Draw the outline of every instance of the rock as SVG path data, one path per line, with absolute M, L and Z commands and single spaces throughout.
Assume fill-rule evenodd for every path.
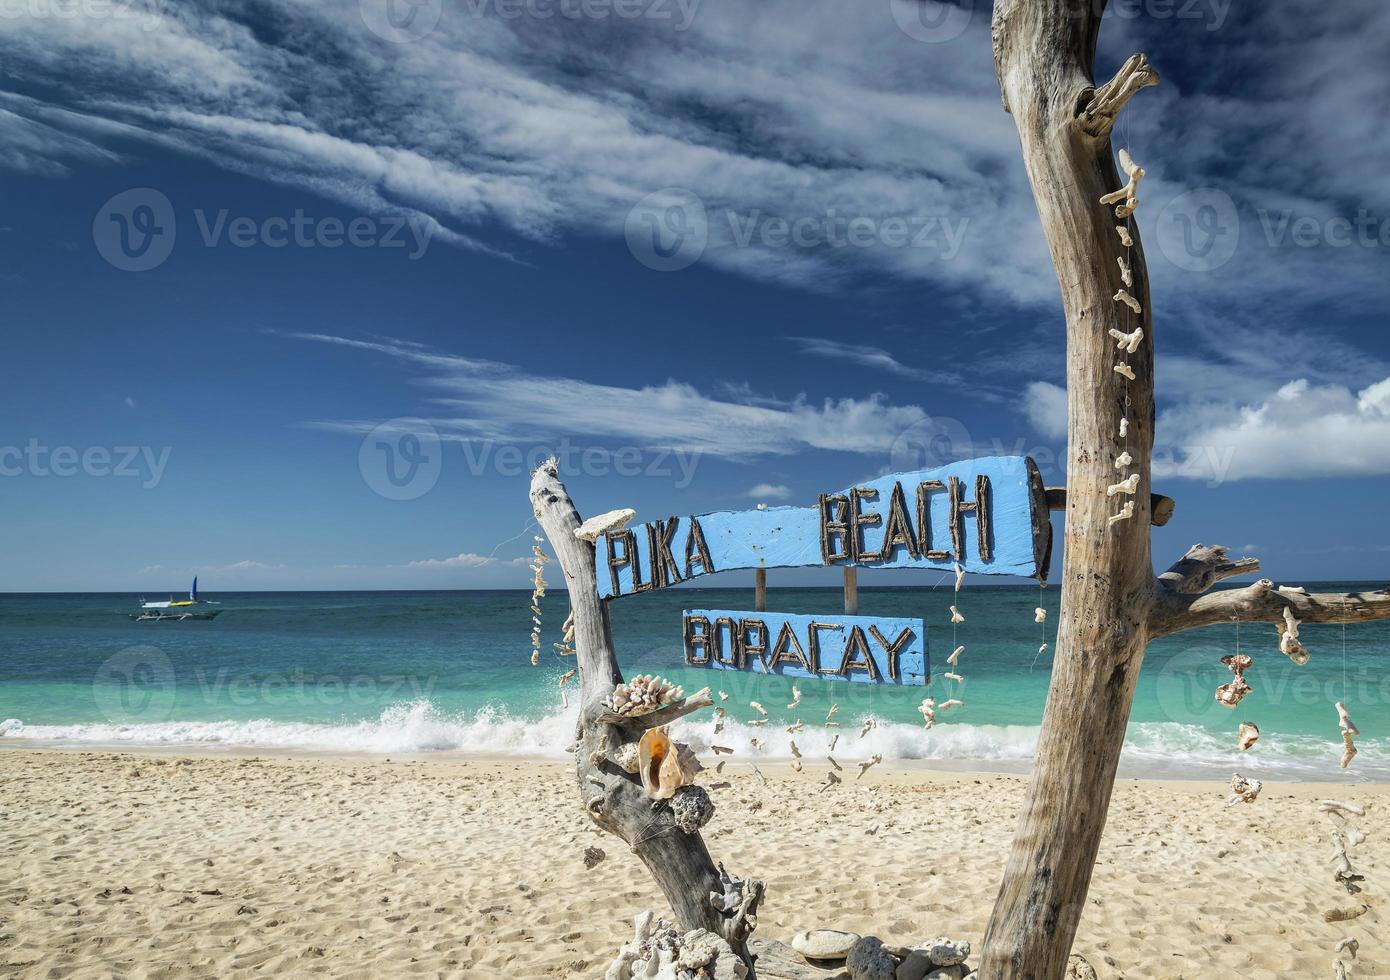
M 957 941 L 944 937 L 937 937 L 915 948 L 922 952 L 930 959 L 934 966 L 941 967 L 947 967 L 959 965 L 969 957 L 971 950 L 971 943 L 963 940 Z
M 881 940 L 875 937 L 863 937 L 853 944 L 846 958 L 845 964 L 852 980 L 895 980 L 897 964 L 891 954 L 884 950 Z
M 961 980 L 966 974 L 967 968 L 962 964 L 945 967 L 939 967 L 926 974 L 925 980 Z
M 706 790 L 696 785 L 687 785 L 677 788 L 671 800 L 671 807 L 675 824 L 685 833 L 695 833 L 711 819 L 715 808 Z
M 923 980 L 933 968 L 931 961 L 923 952 L 909 949 L 896 969 L 896 980 Z
M 1097 974 L 1094 968 L 1079 954 L 1071 954 L 1068 960 L 1066 976 L 1067 980 L 1097 980 Z
M 792 948 L 808 959 L 835 961 L 845 960 L 851 948 L 862 938 L 857 934 L 835 930 L 813 930 L 796 934 L 791 941 Z

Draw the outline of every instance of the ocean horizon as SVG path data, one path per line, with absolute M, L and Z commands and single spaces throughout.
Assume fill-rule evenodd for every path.
M 559 685 L 575 660 L 553 653 L 569 604 L 562 588 L 543 598 L 543 654 L 538 667 L 531 664 L 528 590 L 344 590 L 229 592 L 204 596 L 222 603 L 219 618 L 204 622 L 133 622 L 134 593 L 0 593 L 0 746 L 185 748 L 190 751 L 264 751 L 567 758 L 577 712 L 578 679 Z M 1026 585 L 969 586 L 958 595 L 944 587 L 861 587 L 860 616 L 925 619 L 932 678 L 929 688 L 808 680 L 688 667 L 684 662 L 680 614 L 687 608 L 752 609 L 752 588 L 678 588 L 612 602 L 615 646 L 625 675 L 660 673 L 691 692 L 705 685 L 724 693 L 728 720 L 716 738 L 710 712 L 677 723 L 675 733 L 701 752 L 718 742 L 740 762 L 789 759 L 793 738 L 803 754 L 847 761 L 870 758 L 954 768 L 1023 772 L 1031 763 L 1047 693 L 1059 592 Z M 1133 777 L 1226 778 L 1235 769 L 1269 780 L 1386 781 L 1390 688 L 1378 661 L 1390 638 L 1390 623 L 1303 627 L 1311 661 L 1299 668 L 1279 652 L 1274 627 L 1266 623 L 1230 624 L 1150 643 L 1131 715 L 1120 773 Z M 830 616 L 843 609 L 840 588 L 769 588 L 769 610 Z M 1234 711 L 1215 703 L 1213 692 L 1231 673 L 1218 661 L 1238 648 L 1256 660 L 1248 678 L 1254 690 Z M 1353 768 L 1343 771 L 1335 701 L 1345 701 L 1363 733 Z M 927 695 L 965 705 L 938 713 L 935 727 L 927 731 L 917 707 Z M 1259 724 L 1262 738 L 1248 754 L 1237 751 L 1236 731 L 1243 720 Z M 947 655 L 963 643 L 959 683 L 944 678 Z M 1309 583 L 1310 590 L 1349 591 L 1381 583 Z M 750 701 L 762 703 L 772 720 L 760 727 Z M 967 617 L 961 625 L 949 623 L 953 601 Z M 1033 621 L 1038 605 L 1049 611 L 1046 624 Z M 833 704 L 839 728 L 824 725 Z

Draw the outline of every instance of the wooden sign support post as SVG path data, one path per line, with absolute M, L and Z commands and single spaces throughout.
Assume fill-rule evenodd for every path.
M 996 68 L 1005 106 L 1017 125 L 1026 170 L 1059 280 L 1067 326 L 1068 454 L 1061 606 L 1053 673 L 1030 785 L 984 943 L 979 977 L 1059 980 L 1063 975 L 1093 872 L 1143 653 L 1149 640 L 1190 628 L 1238 619 L 1280 622 L 1286 609 L 1302 622 L 1325 623 L 1390 618 L 1390 594 L 1314 595 L 1260 581 L 1245 589 L 1203 594 L 1220 580 L 1258 569 L 1257 560 L 1228 561 L 1224 549 L 1197 546 L 1160 578 L 1152 572 L 1149 527 L 1167 520 L 1149 493 L 1154 426 L 1153 326 L 1147 271 L 1136 222 L 1126 220 L 1123 236 L 1114 209 L 1099 202 L 1121 186 L 1111 149 L 1111 130 L 1131 96 L 1159 80 L 1143 54 L 1132 55 L 1110 81 L 1097 86 L 1092 77 L 1105 0 L 994 0 L 992 33 Z M 1113 520 L 1120 506 L 1106 489 L 1117 482 L 1117 458 L 1126 451 L 1132 459 L 1126 470 L 1139 476 L 1130 519 Z M 1125 336 L 1142 327 L 1144 340 L 1123 358 L 1133 379 L 1118 371 L 1112 329 Z M 1115 302 L 1121 288 L 1135 301 L 1134 306 Z
M 761 612 L 766 611 L 767 571 L 765 568 L 759 568 L 755 570 L 755 610 Z
M 859 606 L 858 599 L 857 568 L 851 566 L 843 568 L 844 611 L 848 615 L 857 615 Z

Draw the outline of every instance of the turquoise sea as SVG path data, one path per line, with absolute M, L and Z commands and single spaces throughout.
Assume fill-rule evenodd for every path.
M 566 706 L 558 680 L 574 663 L 550 653 L 569 607 L 562 589 L 543 599 L 546 652 L 537 668 L 530 665 L 529 593 L 513 591 L 226 593 L 203 596 L 223 603 L 220 617 L 210 622 L 131 622 L 137 597 L 127 594 L 0 594 L 0 746 L 181 746 L 402 754 L 453 752 L 561 757 L 574 732 L 575 681 Z M 683 608 L 749 609 L 752 589 L 677 589 L 617 600 L 612 608 L 617 648 L 626 674 L 660 672 L 692 691 L 707 684 L 726 693 L 730 722 L 715 740 L 709 718 L 680 722 L 679 735 L 701 749 L 714 740 L 738 750 L 737 758 L 788 756 L 790 738 L 784 728 L 800 718 L 807 728 L 795 737 L 804 754 L 823 753 L 838 733 L 837 758 L 911 759 L 960 768 L 1026 769 L 1031 756 L 1048 686 L 1053 638 L 1058 592 L 1030 587 L 967 587 L 957 601 L 967 621 L 953 628 L 947 610 L 954 598 L 948 581 L 937 588 L 862 588 L 860 615 L 926 618 L 935 699 L 960 698 L 964 707 L 938 714 L 938 726 L 926 732 L 917 709 L 923 689 L 827 681 L 800 681 L 801 702 L 794 709 L 789 679 L 684 668 L 680 633 Z M 1390 623 L 1303 628 L 1312 661 L 1300 669 L 1280 654 L 1271 624 L 1248 624 L 1214 628 L 1154 643 L 1148 651 L 1128 734 L 1123 773 L 1130 775 L 1228 777 L 1233 769 L 1265 779 L 1390 780 L 1390 669 Z M 831 614 L 843 608 L 837 589 L 771 589 L 768 607 L 783 612 Z M 1255 690 L 1235 711 L 1216 704 L 1212 692 L 1231 676 L 1218 658 L 1237 649 L 1256 659 L 1248 678 Z M 1336 768 L 1341 749 L 1334 701 L 1346 702 L 1362 732 L 1359 755 L 1347 773 Z M 1260 725 L 1262 740 L 1245 756 L 1235 749 L 1235 731 L 1243 719 Z M 944 680 L 945 657 L 961 642 L 963 686 Z M 764 728 L 751 727 L 756 699 L 774 719 Z M 1313 590 L 1354 590 L 1357 583 L 1308 583 Z M 838 730 L 822 726 L 828 709 L 838 702 Z M 1046 626 L 1033 621 L 1039 603 L 1050 612 Z M 870 717 L 878 724 L 861 739 L 858 728 Z

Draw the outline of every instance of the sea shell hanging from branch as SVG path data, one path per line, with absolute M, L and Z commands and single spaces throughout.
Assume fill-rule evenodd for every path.
M 925 728 L 930 729 L 935 724 L 935 713 L 936 703 L 934 698 L 930 697 L 926 697 L 920 704 L 918 709 L 924 718 Z
M 956 647 L 954 651 L 947 657 L 947 663 L 952 666 L 958 666 L 960 656 L 964 653 L 966 649 L 964 645 L 961 645 Z
M 875 754 L 866 761 L 859 763 L 859 771 L 856 780 L 862 777 L 868 769 L 881 762 L 882 758 L 882 754 Z
M 1119 426 L 1119 437 L 1123 439 L 1127 437 L 1129 423 L 1127 418 L 1121 418 Z
M 958 561 L 955 565 L 955 579 L 954 590 L 957 594 L 961 591 L 966 574 Z
M 1134 502 L 1131 500 L 1126 503 L 1119 513 L 1112 515 L 1108 518 L 1108 524 L 1113 525 L 1119 522 L 1133 518 L 1134 508 Z
M 1045 608 L 1036 606 L 1034 615 L 1035 623 L 1044 624 L 1047 618 L 1047 612 Z
M 965 622 L 965 618 L 955 605 L 950 605 L 951 621 L 953 624 L 957 624 Z
M 1260 730 L 1256 724 L 1249 722 L 1242 722 L 1239 727 L 1238 741 L 1239 750 L 1243 752 L 1249 750 L 1256 742 L 1260 736 Z
M 1360 734 L 1359 730 L 1352 720 L 1345 705 L 1341 702 L 1337 702 L 1335 706 L 1339 716 L 1339 727 L 1341 728 L 1344 747 L 1344 751 L 1340 761 L 1340 767 L 1346 769 L 1357 754 L 1357 750 L 1354 743 L 1354 737 Z
M 1144 336 L 1143 328 L 1139 327 L 1127 334 L 1114 328 L 1109 329 L 1108 334 L 1117 341 L 1117 349 L 1122 349 L 1131 354 L 1136 352 Z
M 648 714 L 684 697 L 683 689 L 656 675 L 638 675 L 629 682 L 618 684 L 610 696 L 609 705 L 615 713 L 634 717 Z
M 692 783 L 695 775 L 702 767 L 694 753 L 687 744 L 673 742 L 662 727 L 646 731 L 639 743 L 639 773 L 644 791 L 650 800 L 670 799 L 680 787 Z
M 788 709 L 795 709 L 801 702 L 801 693 L 799 687 L 793 683 L 792 688 L 792 701 L 786 705 Z
M 873 718 L 867 718 L 861 727 L 859 734 L 860 739 L 864 738 L 870 731 L 877 727 L 877 721 Z
M 1121 273 L 1121 280 L 1126 287 L 1133 287 L 1133 275 L 1131 267 L 1124 256 L 1117 256 L 1117 260 Z
M 963 676 L 953 672 L 947 672 L 943 675 L 946 679 L 958 683 L 962 683 L 966 680 Z
M 1235 708 L 1245 696 L 1253 690 L 1248 684 L 1243 673 L 1252 666 L 1253 662 L 1249 656 L 1237 654 L 1221 658 L 1221 662 L 1231 670 L 1234 676 L 1232 681 L 1217 688 L 1215 699 L 1226 707 Z
M 1115 468 L 1122 471 L 1132 465 L 1133 459 L 1129 453 L 1125 451 L 1118 456 L 1115 461 Z
M 1120 238 L 1123 246 L 1127 248 L 1132 247 L 1134 243 L 1132 236 L 1128 228 L 1124 225 L 1116 225 L 1116 231 Z
M 1307 664 L 1310 655 L 1299 639 L 1299 631 L 1300 621 L 1294 617 L 1291 607 L 1285 606 L 1283 610 L 1283 624 L 1276 624 L 1280 637 L 1279 647 L 1281 651 L 1296 664 L 1301 666 Z
M 1133 370 L 1127 363 L 1122 362 L 1114 365 L 1113 370 L 1129 380 L 1135 380 L 1136 376 Z
M 957 699 L 951 699 L 944 701 L 938 707 L 942 711 L 947 711 L 951 709 L 964 706 L 964 701 Z
M 1139 481 L 1139 474 L 1136 473 L 1122 481 L 1107 488 L 1107 496 L 1115 496 L 1119 494 L 1123 494 L 1132 495 L 1136 493 Z
M 1137 192 L 1140 183 L 1145 175 L 1145 171 L 1134 163 L 1127 150 L 1121 149 L 1119 153 L 1119 162 L 1128 178 L 1126 185 L 1117 191 L 1105 195 L 1099 199 L 1102 205 L 1117 205 L 1115 212 L 1116 218 L 1122 220 L 1127 219 L 1137 210 L 1139 203 Z
M 1113 297 L 1114 301 L 1123 303 L 1131 309 L 1136 314 L 1143 314 L 1142 306 L 1137 299 L 1123 289 L 1119 289 Z

